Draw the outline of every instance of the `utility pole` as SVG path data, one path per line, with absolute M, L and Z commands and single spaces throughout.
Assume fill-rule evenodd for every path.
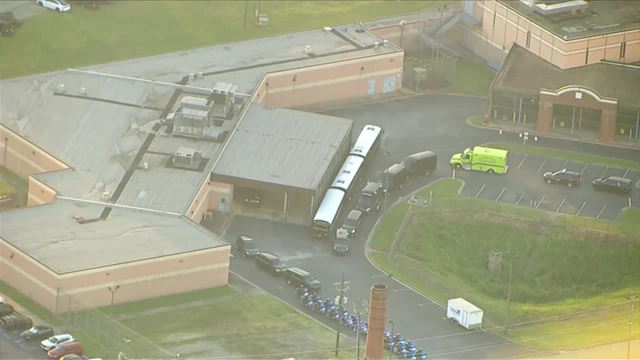
M 111 292 L 110 311 L 110 318 L 113 319 L 113 309 L 115 293 L 120 288 L 119 284 L 114 286 L 110 286 L 106 288 Z M 111 326 L 109 326 L 106 343 L 106 360 L 110 359 L 109 358 L 109 350 L 110 344 L 109 344 L 111 332 Z
M 368 302 L 365 300 L 361 300 L 353 304 L 353 305 L 356 312 L 358 316 L 357 315 L 356 345 L 356 360 L 360 360 L 360 334 L 362 322 L 363 315 L 368 311 Z
M 631 338 L 633 323 L 634 302 L 640 297 L 636 295 L 636 296 L 632 297 L 630 296 L 626 298 L 631 302 L 630 310 L 629 323 L 628 335 L 627 356 L 627 360 L 630 360 L 631 346 Z
M 245 0 L 244 5 L 244 15 L 243 28 L 246 29 L 247 25 L 247 20 L 248 4 L 248 0 Z
M 343 272 L 341 282 L 334 283 L 338 292 L 338 303 L 337 305 L 340 309 L 347 300 L 347 299 L 344 295 L 347 290 L 348 292 L 350 282 L 345 280 L 345 275 Z M 338 326 L 337 334 L 336 338 L 335 357 L 338 358 L 339 354 L 340 329 L 340 326 Z
M 508 289 L 506 309 L 505 328 L 505 333 L 508 334 L 509 328 L 508 329 L 509 323 L 509 318 L 511 298 L 512 279 L 513 269 L 513 264 L 516 258 L 517 258 L 517 254 L 512 255 L 508 254 L 507 256 L 509 260 L 510 264 L 509 265 L 509 272 Z
M 390 323 L 392 327 L 391 330 L 391 336 L 395 336 L 395 321 L 389 318 L 388 323 Z M 392 351 L 389 351 L 389 356 L 388 360 L 392 360 Z

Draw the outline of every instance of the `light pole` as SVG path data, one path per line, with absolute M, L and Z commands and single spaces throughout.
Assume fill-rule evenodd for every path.
M 631 302 L 630 310 L 629 325 L 628 334 L 627 355 L 627 360 L 630 360 L 631 344 L 631 337 L 633 322 L 634 302 L 640 297 L 636 295 L 636 296 L 632 297 L 630 296 L 626 298 Z
M 394 320 L 390 319 L 387 321 L 392 325 L 391 332 L 391 336 L 393 337 L 395 333 L 395 324 Z M 393 352 L 389 351 L 389 356 L 388 360 L 391 360 L 392 358 L 392 353 Z
M 110 311 L 110 317 L 112 320 L 113 316 L 113 309 L 115 293 L 120 288 L 119 284 L 114 286 L 110 286 L 106 288 L 111 292 Z M 109 326 L 109 330 L 107 335 L 106 346 L 106 359 L 108 360 L 109 359 L 109 355 L 111 326 Z
M 509 318 L 510 309 L 511 297 L 512 277 L 513 271 L 513 264 L 518 255 L 516 254 L 512 255 L 508 254 L 508 258 L 510 262 L 509 267 L 508 293 L 507 296 L 506 312 L 505 325 L 505 333 L 508 334 Z
M 357 303 L 353 304 L 357 311 L 357 315 L 358 315 L 356 320 L 357 324 L 356 335 L 356 360 L 360 360 L 360 334 L 362 323 L 362 318 L 367 309 L 368 302 L 366 300 L 362 300 Z

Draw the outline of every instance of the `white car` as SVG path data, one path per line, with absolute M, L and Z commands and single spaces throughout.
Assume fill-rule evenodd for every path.
M 0 304 L 3 304 L 5 301 L 3 297 L 1 295 L 0 297 Z
M 66 2 L 65 0 L 37 0 L 37 4 L 46 8 L 61 12 L 67 12 L 71 10 L 71 5 Z
M 57 345 L 68 342 L 75 341 L 74 337 L 72 335 L 68 334 L 59 334 L 61 335 L 56 335 L 51 337 L 48 339 L 41 342 L 41 348 L 46 351 L 49 351 L 55 348 L 56 348 Z

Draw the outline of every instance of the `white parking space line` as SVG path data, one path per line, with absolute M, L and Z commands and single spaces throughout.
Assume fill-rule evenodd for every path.
M 503 188 L 501 192 L 496 199 L 495 202 L 498 202 L 501 197 L 506 190 L 506 188 Z
M 569 161 L 568 160 L 563 164 L 562 169 L 565 169 L 567 164 L 568 164 Z
M 525 154 L 525 156 L 520 163 L 517 168 L 519 169 L 522 165 L 526 159 L 528 155 L 529 154 Z
M 566 201 L 566 197 L 565 199 L 564 197 L 562 201 L 556 210 L 555 212 L 558 213 L 561 208 L 565 202 Z
M 535 208 L 538 209 L 540 205 L 541 205 L 545 198 L 545 195 L 543 195 L 541 199 L 538 203 Z
M 525 192 L 523 192 L 519 198 L 515 205 L 517 206 L 520 202 L 524 196 L 525 194 Z
M 625 173 L 622 177 L 625 178 L 626 178 L 626 177 L 630 170 L 628 168 Z
M 609 168 L 608 165 L 603 172 L 600 177 L 602 178 L 602 176 L 603 178 L 606 172 Z
M 585 165 L 581 172 L 580 171 L 581 176 L 582 174 L 587 168 L 589 164 L 585 164 Z
M 602 214 L 607 206 L 606 204 L 605 204 L 599 213 L 596 218 L 599 219 Z
M 579 216 L 581 211 L 582 211 L 586 204 L 586 202 L 584 202 L 577 212 L 576 215 L 577 216 Z
M 537 172 L 540 172 L 548 159 L 549 158 L 545 158 L 543 162 L 540 166 Z
M 484 183 L 477 193 L 475 197 L 475 198 L 479 198 L 478 197 L 485 187 L 487 185 L 485 184 Z

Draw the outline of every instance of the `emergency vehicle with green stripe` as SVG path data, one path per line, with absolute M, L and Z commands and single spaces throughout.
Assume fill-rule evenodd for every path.
M 508 169 L 507 161 L 508 159 L 508 151 L 504 150 L 478 146 L 477 146 L 472 149 L 468 148 L 461 153 L 454 154 L 450 161 L 451 166 L 457 169 L 480 171 L 486 172 L 490 174 L 505 174 Z

